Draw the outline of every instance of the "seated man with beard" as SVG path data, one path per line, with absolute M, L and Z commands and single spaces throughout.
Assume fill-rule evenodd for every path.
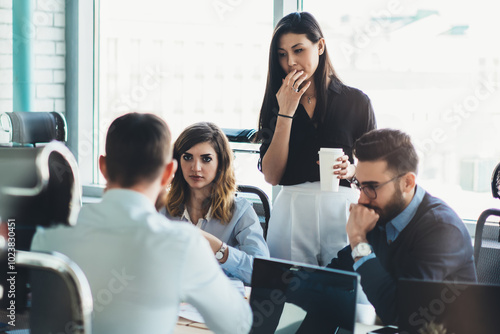
M 346 228 L 350 244 L 338 253 L 338 257 L 333 259 L 329 266 L 337 269 L 354 270 L 360 274 L 363 289 L 384 324 L 397 324 L 397 279 L 402 278 L 410 278 L 440 281 L 476 281 L 476 276 L 471 238 L 463 222 L 453 210 L 441 200 L 432 196 L 416 183 L 418 157 L 409 136 L 401 131 L 389 129 L 371 130 L 357 140 L 354 146 L 354 154 L 358 160 L 356 173 L 351 182 L 361 193 L 357 204 L 351 204 L 349 217 Z

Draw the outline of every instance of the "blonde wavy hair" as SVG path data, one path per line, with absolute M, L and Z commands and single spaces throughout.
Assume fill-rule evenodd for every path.
M 183 176 L 182 171 L 180 167 L 182 155 L 187 151 L 197 144 L 206 142 L 210 143 L 217 155 L 218 161 L 217 173 L 213 183 L 212 192 L 208 200 L 208 207 L 212 207 L 212 216 L 217 219 L 226 224 L 231 221 L 234 210 L 234 197 L 236 190 L 236 183 L 233 162 L 233 154 L 226 136 L 218 126 L 213 123 L 207 122 L 200 122 L 188 126 L 179 136 L 175 142 L 173 156 L 178 162 L 179 166 L 166 196 L 165 205 L 167 210 L 172 217 L 179 217 L 183 214 L 186 202 L 189 198 L 190 188 Z

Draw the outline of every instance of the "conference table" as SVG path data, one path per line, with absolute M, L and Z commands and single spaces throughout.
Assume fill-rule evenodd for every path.
M 188 320 L 180 318 L 174 331 L 174 334 L 212 334 L 213 332 L 207 329 L 207 327 L 203 324 L 192 322 Z M 370 331 L 383 327 L 378 325 L 368 325 L 360 323 L 356 323 L 354 334 L 365 334 Z
M 373 324 L 377 321 L 372 307 L 370 306 L 358 304 L 357 307 L 357 317 L 358 321 L 356 322 L 354 334 L 365 334 L 369 332 L 382 327 L 382 326 Z M 212 334 L 213 332 L 208 329 L 205 324 L 193 321 L 180 317 L 177 323 L 177 325 L 174 331 L 174 334 Z

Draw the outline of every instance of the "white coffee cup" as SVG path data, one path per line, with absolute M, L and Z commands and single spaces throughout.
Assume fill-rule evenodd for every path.
M 339 163 L 338 158 L 343 156 L 345 154 L 341 148 L 320 148 L 319 154 L 320 168 L 320 176 L 321 190 L 323 191 L 338 192 L 339 188 L 339 181 L 340 181 L 334 173 L 333 166 Z

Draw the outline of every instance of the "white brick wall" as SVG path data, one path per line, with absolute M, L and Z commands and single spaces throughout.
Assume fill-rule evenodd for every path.
M 53 13 L 58 12 L 64 12 L 65 8 L 65 0 L 37 0 L 37 9 L 40 10 Z
M 65 112 L 65 106 L 64 94 L 65 88 L 65 31 L 65 0 L 36 0 L 34 11 L 30 24 L 35 41 L 32 50 L 34 54 L 34 68 L 32 74 L 32 79 L 35 85 L 35 94 L 32 106 L 35 111 L 54 111 Z M 0 0 L 0 112 L 11 111 L 13 107 L 12 100 L 12 6 L 12 0 Z
M 12 99 L 12 96 L 13 88 L 12 84 L 0 84 L 0 100 L 5 99 Z
M 7 9 L 11 9 L 12 7 L 12 1 L 14 0 L 0 0 L 0 8 Z
M 36 55 L 35 58 L 35 69 L 64 69 L 65 67 L 65 57 L 63 56 L 56 56 L 48 55 L 50 56 L 40 55 Z
M 0 39 L 12 39 L 12 25 L 8 23 L 6 23 L 0 22 Z
M 34 49 L 35 55 L 54 55 L 55 53 L 55 42 L 51 41 L 44 41 L 36 40 L 34 43 Z
M 43 26 L 53 26 L 54 20 L 54 14 L 45 12 L 37 11 L 35 11 L 33 15 L 33 21 L 34 25 L 38 27 Z
M 12 69 L 0 69 L 0 83 L 3 84 L 10 84 L 12 81 L 13 74 Z
M 33 74 L 33 78 L 35 82 L 40 83 L 49 84 L 54 82 L 54 71 L 52 70 L 35 70 Z
M 2 9 L 0 6 L 0 22 L 5 23 L 12 23 L 12 11 L 8 9 Z
M 12 0 L 0 0 L 0 112 L 12 111 L 12 76 L 13 78 L 12 69 Z
M 0 39 L 0 54 L 12 54 L 12 41 L 10 40 L 4 39 Z
M 54 70 L 53 73 L 53 82 L 56 83 L 65 83 L 66 75 L 65 71 L 63 70 Z
M 54 26 L 57 27 L 64 27 L 65 25 L 65 15 L 63 14 L 54 14 Z
M 12 69 L 12 55 L 6 54 L 0 54 L 0 69 Z

